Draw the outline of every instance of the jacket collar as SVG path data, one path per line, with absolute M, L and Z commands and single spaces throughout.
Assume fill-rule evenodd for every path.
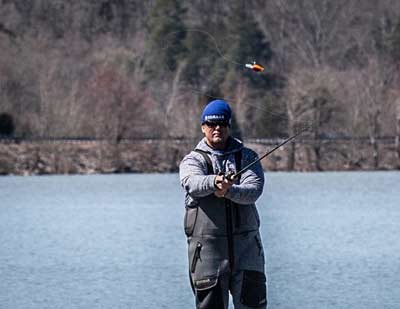
M 212 154 L 219 156 L 225 155 L 239 151 L 243 148 L 243 143 L 239 140 L 235 138 L 231 137 L 229 137 L 226 149 L 222 150 L 217 150 L 212 148 L 206 143 L 206 139 L 204 138 L 199 142 L 195 148 L 196 149 Z

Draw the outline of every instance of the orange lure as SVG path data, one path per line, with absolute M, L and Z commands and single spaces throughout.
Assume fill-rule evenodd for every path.
M 254 60 L 253 64 L 246 64 L 245 67 L 251 69 L 256 72 L 260 72 L 264 71 L 264 67 L 259 64 L 257 64 Z

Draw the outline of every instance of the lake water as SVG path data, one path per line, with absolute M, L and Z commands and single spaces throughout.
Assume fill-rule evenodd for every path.
M 183 231 L 183 191 L 179 186 L 177 174 L 130 175 L 0 177 L 0 308 L 166 308 L 179 309 L 193 308 L 193 299 L 187 276 L 186 243 Z M 261 229 L 265 250 L 269 289 L 269 308 L 400 308 L 400 172 L 339 173 L 267 173 L 265 191 L 258 204 L 262 225 Z

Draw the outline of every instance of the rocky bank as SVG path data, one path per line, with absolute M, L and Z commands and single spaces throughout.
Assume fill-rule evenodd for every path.
M 119 142 L 105 141 L 62 140 L 44 141 L 26 141 L 4 140 L 0 142 L 0 175 L 79 174 L 110 173 L 154 173 L 177 172 L 180 160 L 194 147 L 197 141 L 191 140 L 123 140 Z M 374 147 L 366 140 L 357 141 L 351 140 L 328 140 L 326 141 L 297 141 L 291 144 L 287 144 L 273 153 L 262 161 L 264 169 L 271 171 L 285 171 L 289 170 L 300 171 L 384 170 L 400 170 L 400 154 L 399 147 L 392 141 L 383 140 L 377 142 L 377 158 L 374 157 Z M 261 155 L 279 143 L 282 140 L 249 140 L 244 143 Z M 292 158 L 293 163 L 289 164 Z

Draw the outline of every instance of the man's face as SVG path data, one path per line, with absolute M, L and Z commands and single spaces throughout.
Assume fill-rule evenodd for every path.
M 202 125 L 202 131 L 205 135 L 207 142 L 212 148 L 221 150 L 225 148 L 229 135 L 229 127 L 227 123 L 217 123 L 207 122 Z

